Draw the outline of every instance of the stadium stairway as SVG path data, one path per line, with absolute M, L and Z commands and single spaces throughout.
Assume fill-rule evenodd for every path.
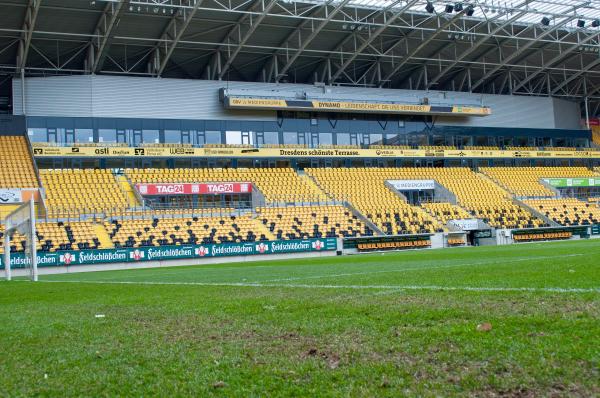
M 303 171 L 298 170 L 297 172 L 301 180 L 305 180 L 306 184 L 313 187 L 315 191 L 319 192 L 319 194 L 321 194 L 326 197 L 330 197 L 329 196 L 317 183 L 312 177 L 308 175 Z
M 133 186 L 125 175 L 116 175 L 117 180 L 122 190 L 125 194 L 128 202 L 128 207 L 137 207 L 141 206 L 135 194 Z
M 93 229 L 100 243 L 102 248 L 108 248 L 106 249 L 114 248 L 114 244 L 111 239 L 108 233 L 102 224 L 98 223 L 94 223 L 93 225 Z

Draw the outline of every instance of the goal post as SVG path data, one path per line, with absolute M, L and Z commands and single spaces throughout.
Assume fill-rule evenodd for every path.
M 37 258 L 37 245 L 35 219 L 35 204 L 32 197 L 29 201 L 20 206 L 8 215 L 5 219 L 4 254 L 4 263 L 6 279 L 10 281 L 12 276 L 11 263 L 11 254 L 10 247 L 11 237 L 17 232 L 25 236 L 25 258 L 24 265 L 29 271 L 30 280 L 34 281 L 38 281 Z

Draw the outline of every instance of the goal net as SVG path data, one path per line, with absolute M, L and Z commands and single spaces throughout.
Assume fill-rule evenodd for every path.
M 38 277 L 37 266 L 37 260 L 35 220 L 35 205 L 32 198 L 29 202 L 25 203 L 8 215 L 5 219 L 5 230 L 3 246 L 4 246 L 4 256 L 3 261 L 7 280 L 11 279 L 12 272 L 11 261 L 11 239 L 13 236 L 22 238 L 17 244 L 17 250 L 23 249 L 21 241 L 25 240 L 25 245 L 24 249 L 25 257 L 23 261 L 16 266 L 19 268 L 24 268 L 29 272 L 26 272 L 32 281 L 37 281 Z

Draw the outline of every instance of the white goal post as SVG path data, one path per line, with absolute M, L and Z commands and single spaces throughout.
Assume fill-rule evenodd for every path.
M 6 279 L 11 281 L 11 260 L 10 243 L 12 235 L 17 232 L 25 236 L 26 240 L 25 254 L 26 258 L 24 263 L 25 267 L 29 269 L 30 278 L 33 282 L 38 280 L 37 260 L 37 245 L 35 221 L 35 204 L 32 197 L 29 202 L 23 204 L 16 209 L 5 218 L 4 249 L 4 263 Z

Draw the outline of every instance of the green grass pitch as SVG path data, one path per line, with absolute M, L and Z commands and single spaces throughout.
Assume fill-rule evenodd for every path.
M 39 284 L 24 281 L 0 282 L 0 396 L 312 396 L 316 397 L 339 396 L 600 396 L 600 240 L 580 241 L 364 255 L 295 260 L 42 276 Z

